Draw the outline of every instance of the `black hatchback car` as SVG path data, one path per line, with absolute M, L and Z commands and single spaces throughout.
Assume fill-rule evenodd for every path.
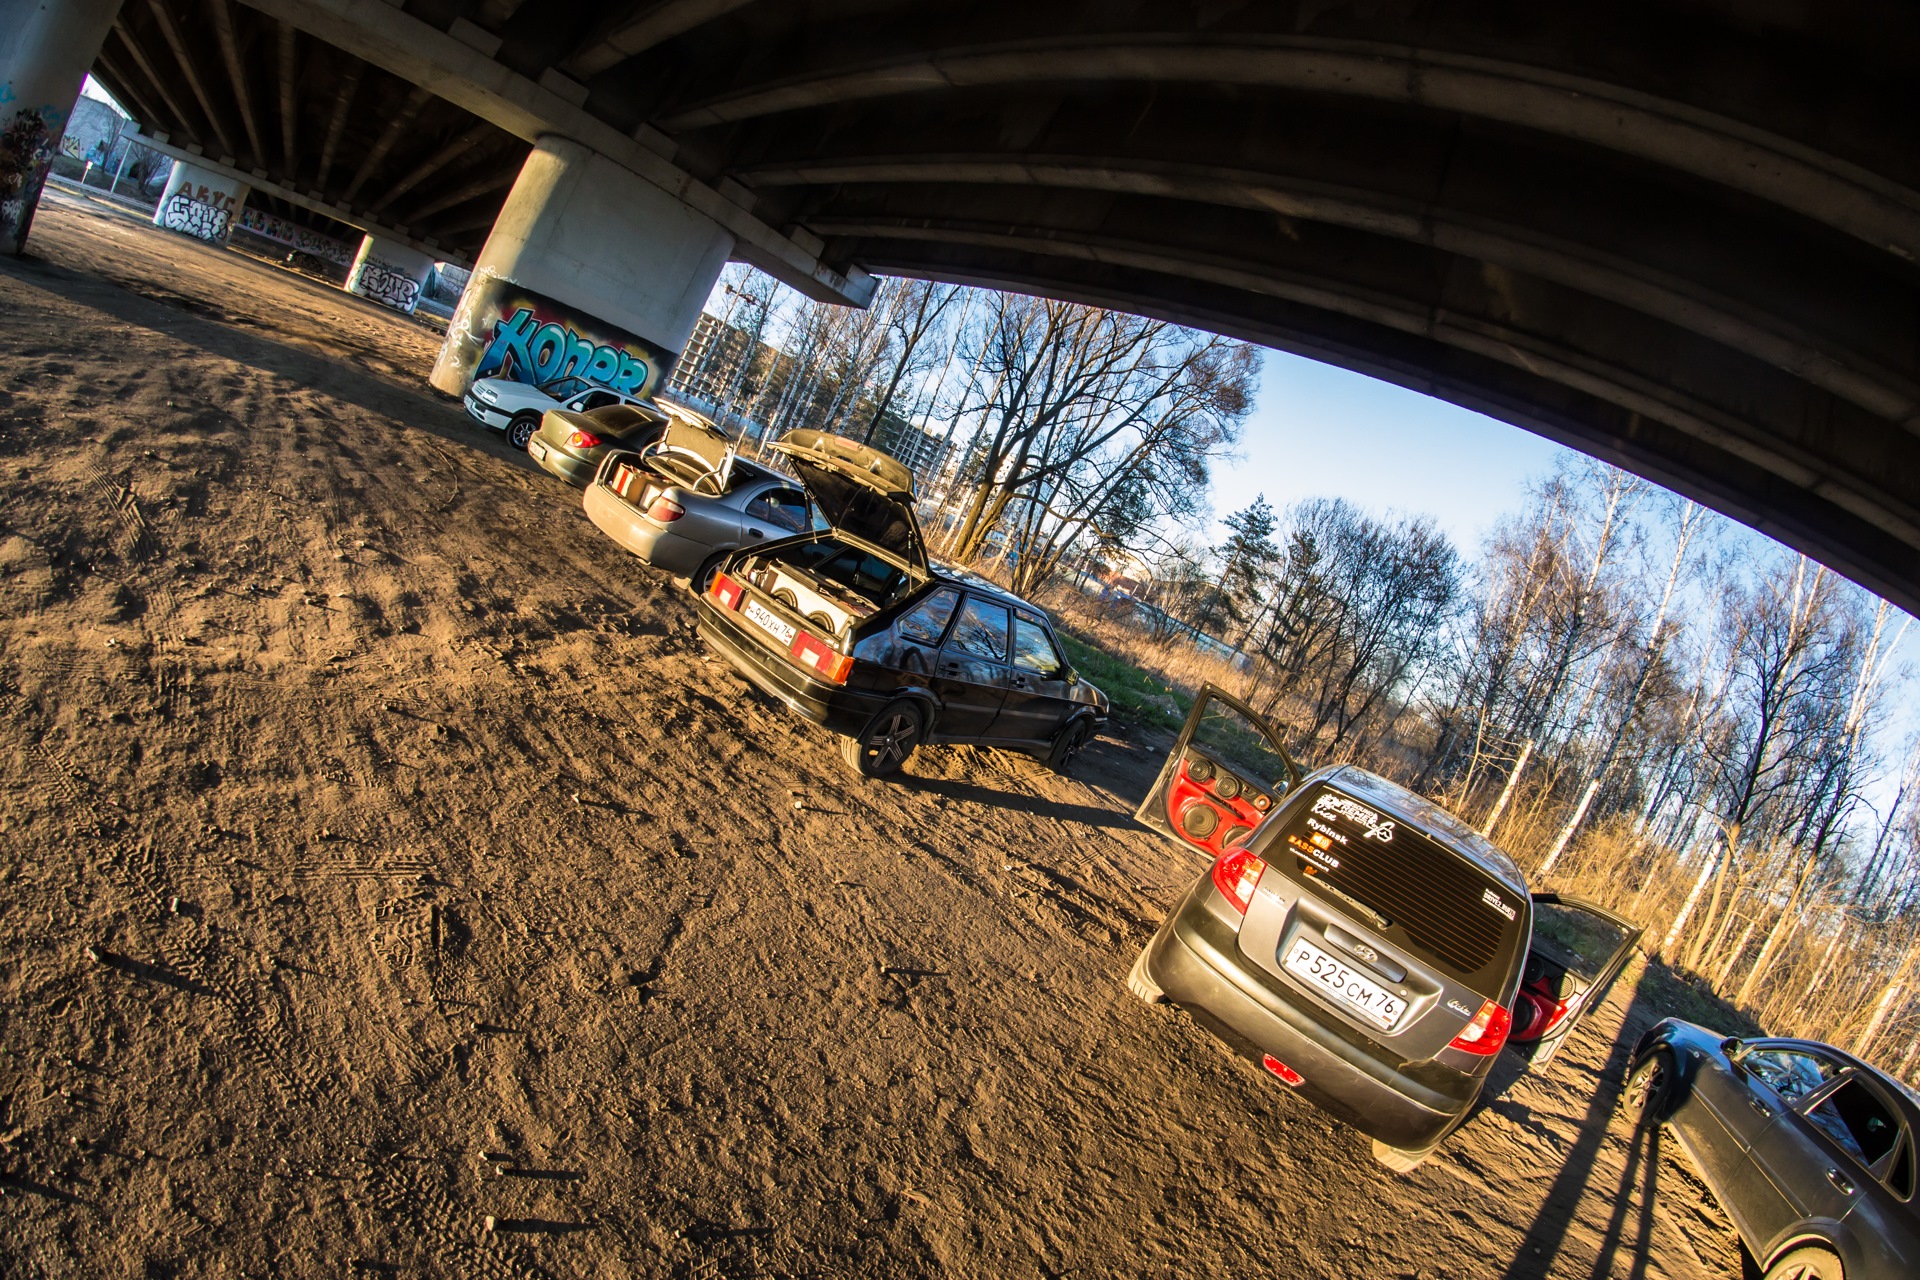
M 932 566 L 912 509 L 912 473 L 893 457 L 847 438 L 796 429 L 777 444 L 830 527 L 736 552 L 698 581 L 697 629 L 705 641 L 757 687 L 842 737 L 842 757 L 863 776 L 891 775 L 922 742 L 971 743 L 1026 751 L 1064 770 L 1108 717 L 1108 699 L 1070 668 L 1044 611 L 981 578 Z
M 1733 1039 L 1675 1018 L 1652 1027 L 1634 1051 L 1624 1103 L 1642 1126 L 1663 1125 L 1676 1136 L 1718 1201 L 1732 1218 L 1747 1255 L 1768 1280 L 1907 1280 L 1920 1275 L 1920 1202 L 1916 1202 L 1920 1133 L 1920 1103 L 1907 1088 L 1870 1065 L 1828 1044 L 1794 1039 Z
M 1439 807 L 1387 780 L 1349 765 L 1302 774 L 1267 721 L 1242 702 L 1208 685 L 1135 818 L 1212 860 L 1141 951 L 1127 982 L 1149 1004 L 1169 999 L 1308 1100 L 1373 1138 L 1375 1158 L 1401 1172 L 1417 1166 L 1470 1112 L 1503 1045 L 1543 1066 L 1624 968 L 1641 930 L 1596 906 L 1546 893 L 1530 893 L 1521 872 L 1505 854 Z

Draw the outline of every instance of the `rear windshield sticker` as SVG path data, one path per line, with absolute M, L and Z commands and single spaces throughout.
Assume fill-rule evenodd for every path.
M 1347 797 L 1331 791 L 1325 791 L 1316 799 L 1312 813 L 1332 819 L 1342 819 L 1365 828 L 1364 838 L 1391 842 L 1394 835 L 1394 822 L 1381 816 L 1365 806 Z
M 1506 902 L 1491 889 L 1483 890 L 1482 900 L 1488 905 L 1492 907 L 1510 921 L 1516 920 L 1517 914 L 1515 908 Z
M 1340 858 L 1332 851 L 1336 843 L 1343 845 L 1347 843 L 1347 836 L 1309 816 L 1306 821 L 1310 832 L 1304 837 L 1297 833 L 1289 832 L 1286 838 L 1289 845 L 1299 854 L 1326 870 L 1337 870 L 1340 865 Z

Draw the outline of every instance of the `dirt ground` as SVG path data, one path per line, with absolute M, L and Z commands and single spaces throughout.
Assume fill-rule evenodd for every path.
M 1728 1223 L 1670 1152 L 1649 1154 L 1615 1113 L 1627 1036 L 1657 1016 L 1634 969 L 1545 1077 L 1501 1068 L 1496 1095 L 1434 1161 L 1404 1179 L 1375 1166 L 1367 1147 L 1175 1013 L 1140 1006 L 1122 986 L 1132 955 L 1199 867 L 1130 822 L 1167 742 L 1103 737 L 1070 780 L 1023 758 L 966 749 L 926 749 L 897 786 L 852 780 L 822 735 L 736 680 L 695 638 L 680 591 L 595 532 L 574 495 L 425 388 L 435 335 L 308 279 L 168 234 L 89 199 L 50 193 L 24 259 L 0 267 L 0 1275 L 12 1277 L 1048 1276 L 1735 1277 Z

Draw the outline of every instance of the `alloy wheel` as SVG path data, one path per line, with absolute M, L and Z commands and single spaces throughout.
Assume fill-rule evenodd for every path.
M 882 727 L 870 734 L 863 745 L 878 770 L 890 770 L 903 763 L 914 747 L 918 733 L 918 727 L 912 716 L 903 711 L 894 713 Z

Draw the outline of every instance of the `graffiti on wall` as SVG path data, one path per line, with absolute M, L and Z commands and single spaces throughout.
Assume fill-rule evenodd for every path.
M 421 282 L 399 267 L 370 256 L 361 262 L 352 287 L 353 291 L 389 307 L 409 313 L 413 311 L 420 295 Z
M 350 266 L 358 247 L 311 230 L 291 221 L 251 207 L 240 209 L 235 225 L 251 233 L 343 267 Z
M 0 130 L 0 246 L 15 248 L 25 239 L 42 185 L 55 154 L 60 122 L 66 113 L 50 105 L 16 110 Z M 6 100 L 11 100 L 11 82 L 7 82 Z
M 212 242 L 223 242 L 230 234 L 238 199 L 224 191 L 211 190 L 203 184 L 197 187 L 189 180 L 183 180 L 179 188 L 163 199 L 157 221 L 160 226 Z
M 500 376 L 538 385 L 573 375 L 630 396 L 646 398 L 670 369 L 674 355 L 632 334 L 491 273 L 476 273 L 462 298 L 434 373 L 435 386 L 457 393 L 473 380 Z

